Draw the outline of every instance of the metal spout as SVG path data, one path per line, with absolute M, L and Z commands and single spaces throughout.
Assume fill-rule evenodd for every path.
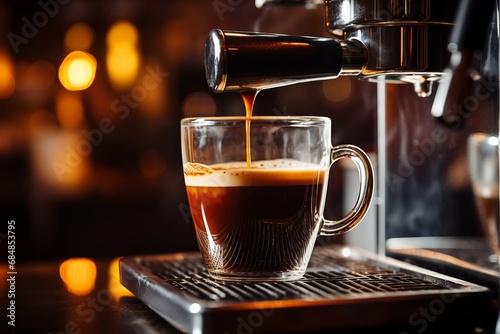
M 366 51 L 362 43 L 356 40 L 348 41 L 342 41 L 332 38 L 324 38 L 245 32 L 214 30 L 208 34 L 205 51 L 205 69 L 208 86 L 215 92 L 253 90 L 266 89 L 304 82 L 335 78 L 341 75 L 357 75 L 361 73 L 367 59 Z

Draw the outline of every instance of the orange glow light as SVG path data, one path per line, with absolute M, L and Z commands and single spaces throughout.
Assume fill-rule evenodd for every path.
M 31 159 L 35 176 L 40 181 L 50 190 L 59 192 L 68 196 L 72 196 L 87 191 L 92 184 L 92 170 L 91 156 L 93 147 L 80 129 L 49 128 L 51 119 L 46 114 L 42 114 L 35 119 L 29 121 L 33 132 L 31 151 Z M 51 112 L 53 119 L 57 118 Z M 42 131 L 35 131 L 39 128 Z
M 79 92 L 69 92 L 65 90 L 61 90 L 57 96 L 56 103 L 56 113 L 60 124 L 65 128 L 70 128 L 68 129 L 77 128 L 83 126 L 84 120 L 84 110 L 81 93 Z
M 0 50 L 0 99 L 5 99 L 10 97 L 13 93 L 15 89 L 16 84 L 15 83 L 15 79 L 13 74 L 14 70 L 13 66 L 12 61 L 8 53 L 3 50 Z
M 138 74 L 140 59 L 139 53 L 137 48 L 138 38 L 138 33 L 136 27 L 131 23 L 127 21 L 119 21 L 111 26 L 106 37 L 107 50 L 106 59 L 106 63 L 109 79 L 114 88 L 118 90 L 125 90 L 133 86 Z
M 65 37 L 64 44 L 67 50 L 71 51 L 78 50 L 88 50 L 93 43 L 94 37 L 94 32 L 92 28 L 88 24 L 84 23 L 76 23 L 71 26 L 67 31 Z
M 119 276 L 119 258 L 115 258 L 110 264 L 109 269 L 109 279 L 108 288 L 114 300 L 117 301 L 123 296 L 134 296 L 131 292 L 121 284 Z
M 73 51 L 64 59 L 59 69 L 59 78 L 62 85 L 67 89 L 71 91 L 83 90 L 89 87 L 92 83 L 95 77 L 97 64 L 95 58 L 89 53 L 81 51 Z
M 95 263 L 91 260 L 86 258 L 72 258 L 64 261 L 60 266 L 60 276 L 65 284 L 68 291 L 73 294 L 80 296 L 88 295 L 95 288 L 96 274 L 97 272 Z

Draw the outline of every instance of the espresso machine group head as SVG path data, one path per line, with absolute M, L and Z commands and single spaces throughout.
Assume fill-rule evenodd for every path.
M 209 33 L 206 45 L 205 62 L 206 76 L 209 87 L 216 92 L 250 90 L 258 90 L 309 81 L 329 79 L 347 75 L 373 81 L 381 79 L 391 83 L 410 83 L 414 85 L 416 94 L 423 97 L 431 95 L 433 83 L 443 78 L 450 61 L 450 55 L 463 44 L 467 47 L 480 48 L 479 44 L 471 45 L 484 35 L 495 1 L 449 0 L 328 0 L 324 2 L 316 0 L 256 0 L 256 6 L 288 5 L 325 6 L 326 14 L 326 29 L 333 37 L 327 38 L 296 36 L 251 32 L 213 30 Z M 453 30 L 456 26 L 454 40 L 449 40 Z M 457 14 L 459 5 L 464 8 Z M 454 46 L 450 52 L 449 47 L 453 42 Z M 459 24 L 454 24 L 457 17 Z

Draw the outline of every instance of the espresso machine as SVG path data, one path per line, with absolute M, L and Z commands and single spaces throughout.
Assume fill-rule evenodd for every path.
M 465 331 L 471 319 L 477 319 L 486 332 L 494 331 L 498 300 L 498 211 L 499 59 L 498 2 L 490 0 L 255 0 L 256 7 L 281 6 L 325 7 L 327 37 L 298 36 L 261 32 L 212 30 L 207 37 L 205 56 L 206 79 L 211 90 L 218 93 L 252 91 L 348 76 L 376 84 L 376 153 L 377 188 L 373 208 L 377 232 L 364 237 L 375 238 L 375 250 L 366 252 L 341 246 L 334 248 L 318 247 L 304 280 L 279 284 L 221 284 L 208 279 L 198 256 L 192 255 L 122 259 L 122 283 L 144 302 L 176 327 L 189 332 L 286 332 L 358 328 L 363 332 L 368 328 L 381 328 L 384 333 L 421 333 L 442 320 L 445 324 L 431 332 Z M 398 280 L 410 274 L 410 281 Z M 367 259 L 363 264 L 355 261 Z
M 208 85 L 215 92 L 259 90 L 316 80 L 334 79 L 340 76 L 353 76 L 377 84 L 377 146 L 378 191 L 376 205 L 377 234 L 376 251 L 381 254 L 387 254 L 437 270 L 481 283 L 498 290 L 498 160 L 497 156 L 498 126 L 498 7 L 496 1 L 414 0 L 353 0 L 303 1 L 262 0 L 255 2 L 259 7 L 283 5 L 324 6 L 326 11 L 326 28 L 332 38 L 296 36 L 250 32 L 212 30 L 207 39 L 205 65 Z M 490 163 L 479 161 L 471 137 L 479 133 L 489 138 L 491 156 Z M 493 175 L 487 182 L 479 181 L 482 174 Z

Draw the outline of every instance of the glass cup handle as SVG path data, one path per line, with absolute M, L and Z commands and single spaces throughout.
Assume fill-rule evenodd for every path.
M 350 145 L 339 145 L 331 149 L 331 158 L 330 166 L 337 161 L 344 158 L 352 160 L 355 164 L 357 168 L 360 182 L 360 188 L 356 202 L 354 206 L 349 213 L 339 220 L 329 220 L 322 217 L 323 223 L 320 235 L 327 236 L 331 236 L 341 234 L 347 232 L 355 227 L 365 216 L 370 206 L 372 200 L 374 187 L 374 174 L 372 165 L 366 153 L 356 146 Z

